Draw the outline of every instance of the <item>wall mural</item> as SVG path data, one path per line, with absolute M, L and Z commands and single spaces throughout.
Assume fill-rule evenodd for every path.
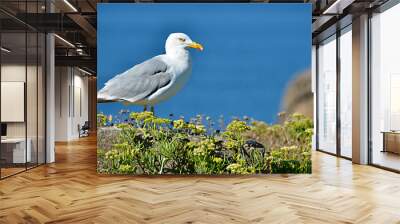
M 313 124 L 308 112 L 312 98 L 310 80 L 311 54 L 311 5 L 307 4 L 98 4 L 98 172 L 110 174 L 156 175 L 169 174 L 232 174 L 311 173 L 311 140 L 313 132 Z

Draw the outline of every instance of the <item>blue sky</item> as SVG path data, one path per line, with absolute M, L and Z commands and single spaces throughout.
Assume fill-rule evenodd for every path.
M 98 89 L 102 88 L 107 80 L 137 64 L 152 57 L 165 52 L 164 47 L 165 41 L 169 34 L 175 32 L 183 32 L 189 35 L 191 39 L 202 44 L 205 48 L 203 52 L 191 51 L 193 66 L 192 75 L 185 87 L 174 97 L 156 106 L 156 115 L 167 116 L 172 113 L 176 116 L 192 117 L 200 113 L 216 119 L 221 115 L 226 118 L 247 116 L 268 122 L 273 122 L 280 111 L 281 99 L 287 84 L 295 75 L 311 67 L 311 4 L 191 4 L 98 4 Z M 142 106 L 125 106 L 119 103 L 98 104 L 98 111 L 107 114 L 115 114 L 122 109 L 128 109 L 132 111 L 142 111 Z

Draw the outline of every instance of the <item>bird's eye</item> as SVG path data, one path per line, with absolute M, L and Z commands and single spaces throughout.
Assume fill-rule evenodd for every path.
M 178 38 L 181 42 L 185 42 L 187 40 L 184 38 Z

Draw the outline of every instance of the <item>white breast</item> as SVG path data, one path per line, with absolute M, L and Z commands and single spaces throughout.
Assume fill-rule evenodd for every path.
M 177 94 L 187 82 L 191 75 L 192 67 L 190 57 L 184 59 L 180 58 L 173 58 L 165 57 L 164 60 L 169 66 L 168 73 L 173 74 L 174 77 L 170 83 L 166 86 L 157 91 L 153 94 L 147 99 L 149 105 L 153 105 L 166 100 Z

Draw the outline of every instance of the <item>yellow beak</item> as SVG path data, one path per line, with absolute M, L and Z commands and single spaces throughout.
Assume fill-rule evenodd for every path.
M 201 51 L 203 51 L 204 48 L 203 47 L 201 44 L 194 42 L 192 42 L 192 43 L 188 45 L 188 47 L 200 50 Z

